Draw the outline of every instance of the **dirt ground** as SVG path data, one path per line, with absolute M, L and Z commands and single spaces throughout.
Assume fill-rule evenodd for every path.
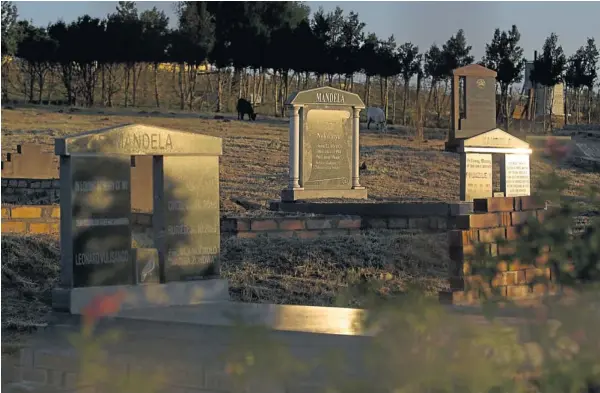
M 224 213 L 247 214 L 246 209 L 233 201 L 241 199 L 260 204 L 265 210 L 270 200 L 278 199 L 280 191 L 287 185 L 288 167 L 288 129 L 286 120 L 269 117 L 259 117 L 256 122 L 238 121 L 235 115 L 224 115 L 225 119 L 213 119 L 215 114 L 165 113 L 130 110 L 111 111 L 107 109 L 70 112 L 68 108 L 38 107 L 32 108 L 2 109 L 2 155 L 14 150 L 19 143 L 41 143 L 49 151 L 53 151 L 53 138 L 80 132 L 128 123 L 138 123 L 196 132 L 223 138 L 223 155 L 220 168 L 221 190 L 221 209 Z M 445 131 L 438 129 L 426 129 L 427 142 L 421 143 L 414 140 L 414 130 L 395 126 L 385 133 L 366 129 L 364 123 L 361 132 L 361 162 L 367 163 L 367 169 L 361 172 L 361 184 L 367 187 L 370 201 L 446 201 L 459 200 L 459 159 L 457 154 L 443 152 Z M 600 184 L 600 174 L 564 167 L 559 171 L 569 179 L 568 196 L 584 196 L 585 185 Z M 535 190 L 536 181 L 551 169 L 550 164 L 534 156 L 532 160 L 532 186 Z
M 348 289 L 375 282 L 379 283 L 367 290 L 383 296 L 393 296 L 403 292 L 408 286 L 417 285 L 432 295 L 447 287 L 448 255 L 445 234 L 376 231 L 352 235 L 309 240 L 293 239 L 224 239 L 222 246 L 222 274 L 229 280 L 232 299 L 243 301 L 359 307 L 361 303 L 360 297 L 350 294 Z M 280 190 L 287 185 L 288 143 L 287 121 L 281 119 L 262 117 L 255 122 L 238 121 L 234 115 L 225 115 L 225 119 L 214 119 L 214 114 L 158 113 L 135 110 L 115 112 L 106 109 L 89 111 L 49 108 L 2 109 L 2 155 L 15 150 L 18 143 L 40 143 L 51 153 L 55 137 L 127 123 L 138 123 L 196 132 L 223 138 L 223 154 L 220 170 L 222 212 L 231 215 L 265 215 L 268 201 L 279 198 Z M 414 130 L 393 126 L 386 134 L 362 127 L 361 132 L 361 159 L 368 167 L 361 174 L 361 183 L 369 189 L 369 202 L 386 201 L 450 201 L 459 199 L 459 155 L 443 152 L 445 130 L 426 129 L 426 142 L 419 143 L 414 140 Z M 59 246 L 56 239 L 26 236 L 2 236 L 2 324 L 3 342 L 14 340 L 20 335 L 43 325 L 50 306 L 50 290 L 55 284 L 59 269 Z M 567 178 L 569 186 L 567 195 L 583 198 L 585 186 L 600 184 L 600 174 L 566 167 L 559 170 Z M 551 169 L 550 164 L 535 156 L 532 160 L 532 186 Z M 235 199 L 242 199 L 262 205 L 260 211 L 248 211 L 236 203 Z
M 232 300 L 249 302 L 352 307 L 360 307 L 362 298 L 353 291 L 368 283 L 378 283 L 364 290 L 383 296 L 395 296 L 405 291 L 408 286 L 417 286 L 432 296 L 448 287 L 447 274 L 449 261 L 445 234 L 428 234 L 392 231 L 372 231 L 349 236 L 336 236 L 317 239 L 277 239 L 271 238 L 239 239 L 233 238 L 222 241 L 221 261 L 222 277 L 228 280 Z M 14 342 L 32 330 L 45 325 L 51 305 L 51 290 L 58 281 L 60 251 L 58 239 L 50 237 L 4 235 L 2 239 L 2 343 Z

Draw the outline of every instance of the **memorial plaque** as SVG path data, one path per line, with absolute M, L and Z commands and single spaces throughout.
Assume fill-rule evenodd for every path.
M 460 180 L 461 186 L 460 198 L 464 201 L 471 201 L 476 198 L 485 198 L 492 197 L 493 192 L 492 183 L 493 171 L 492 154 L 467 153 L 461 155 L 461 176 Z
M 352 118 L 350 110 L 336 109 L 327 109 L 305 108 L 306 114 L 303 120 L 305 127 L 303 135 L 303 155 L 302 159 L 303 165 L 301 184 L 306 189 L 351 189 L 352 141 Z
M 529 196 L 531 192 L 530 185 L 530 170 L 529 155 L 525 154 L 506 154 L 504 157 L 504 167 L 501 176 L 501 183 L 507 197 L 516 196 Z
M 485 77 L 466 76 L 466 87 L 465 95 L 466 107 L 466 118 L 460 120 L 460 129 L 461 133 L 456 135 L 458 137 L 467 136 L 496 128 L 496 103 L 495 78 Z
M 163 183 L 164 191 L 163 205 L 165 224 L 163 245 L 165 261 L 164 272 L 166 282 L 194 280 L 212 278 L 219 275 L 217 259 L 220 249 L 219 177 L 218 156 L 164 156 L 163 161 L 164 179 Z
M 71 216 L 73 275 L 73 287 L 79 287 L 134 284 L 135 280 L 133 263 L 130 253 L 131 246 L 130 171 L 130 158 L 127 156 L 111 157 L 71 157 L 71 191 L 72 205 Z

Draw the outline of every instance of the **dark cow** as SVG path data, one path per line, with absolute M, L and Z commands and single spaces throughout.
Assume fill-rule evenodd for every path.
M 244 115 L 248 115 L 249 119 L 253 121 L 256 120 L 256 113 L 254 113 L 254 111 L 250 102 L 242 98 L 240 98 L 237 103 L 236 109 L 238 113 L 238 120 L 242 120 L 244 119 Z

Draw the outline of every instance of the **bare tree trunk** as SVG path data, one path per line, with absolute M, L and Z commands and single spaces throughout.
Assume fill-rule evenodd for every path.
M 505 119 L 505 131 L 509 132 L 510 120 L 510 116 L 509 114 L 510 110 L 510 106 L 508 90 L 508 86 L 507 85 L 504 89 L 503 95 L 505 100 L 505 114 L 506 112 Z
M 397 91 L 398 78 L 396 77 L 395 76 L 392 82 L 393 88 L 392 86 L 393 91 L 392 98 L 392 123 L 395 124 L 396 122 L 396 111 Z
M 274 115 L 277 116 L 279 112 L 278 109 L 279 105 L 278 104 L 279 99 L 278 94 L 278 86 L 277 75 L 277 71 L 274 70 L 273 75 L 272 81 L 273 85 L 274 108 Z
M 402 119 L 402 124 L 406 126 L 406 110 L 409 94 L 409 85 L 408 80 L 404 79 L 404 95 L 403 100 Z
M 154 85 L 154 89 L 155 103 L 157 108 L 160 108 L 159 90 L 158 85 L 158 63 L 154 63 L 153 66 Z
M 185 109 L 185 98 L 184 77 L 184 72 L 185 64 L 180 62 L 179 67 L 178 83 L 179 89 L 180 107 L 180 111 Z
M 126 76 L 125 93 L 124 100 L 125 100 L 124 105 L 127 109 L 128 105 L 129 94 L 130 76 L 131 70 L 130 65 L 126 65 Z
M 364 98 L 365 104 L 368 108 L 370 103 L 371 83 L 371 77 L 369 76 L 366 77 L 365 88 L 365 100 Z
M 222 107 L 222 97 L 223 89 L 222 70 L 218 68 L 217 75 L 217 93 L 216 112 L 220 114 Z
M 592 94 L 592 89 L 589 87 L 588 86 L 587 93 L 587 97 L 588 105 L 587 103 L 588 120 L 588 124 L 591 124 L 592 103 L 592 97 L 591 92 Z

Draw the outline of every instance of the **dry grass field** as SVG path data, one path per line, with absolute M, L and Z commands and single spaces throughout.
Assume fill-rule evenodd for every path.
M 234 239 L 222 240 L 222 273 L 229 281 L 233 300 L 297 304 L 360 306 L 360 297 L 342 297 L 350 287 L 385 277 L 375 289 L 381 296 L 392 296 L 402 292 L 410 285 L 418 285 L 431 295 L 447 287 L 447 272 L 448 262 L 446 236 L 442 234 L 372 231 L 350 236 L 341 236 L 316 239 Z M 268 200 L 278 199 L 280 190 L 287 185 L 288 140 L 286 120 L 260 116 L 257 122 L 237 121 L 235 115 L 225 115 L 225 119 L 214 119 L 214 114 L 165 113 L 99 109 L 90 111 L 49 108 L 2 109 L 2 155 L 12 151 L 21 143 L 38 143 L 53 151 L 53 139 L 70 134 L 127 123 L 137 123 L 197 132 L 222 137 L 224 154 L 221 160 L 221 210 L 227 215 L 266 214 Z M 450 201 L 459 199 L 459 155 L 443 152 L 445 130 L 426 130 L 427 142 L 419 143 L 414 140 L 414 131 L 396 127 L 385 133 L 370 130 L 361 129 L 361 159 L 367 163 L 367 169 L 361 173 L 361 183 L 369 189 L 369 202 L 386 201 Z M 16 338 L 16 334 L 43 324 L 50 305 L 50 291 L 56 280 L 59 268 L 59 247 L 56 239 L 35 237 L 2 236 L 2 321 L 3 341 Z M 575 197 L 584 197 L 584 186 L 600 183 L 600 174 L 566 167 L 559 169 L 569 180 L 568 194 Z M 535 156 L 532 161 L 533 187 L 538 179 L 551 169 L 550 164 Z M 260 204 L 264 208 L 249 213 L 233 201 L 240 198 Z
M 260 116 L 256 122 L 238 121 L 235 115 L 225 115 L 225 119 L 213 119 L 214 114 L 164 113 L 129 110 L 125 111 L 94 110 L 70 112 L 67 108 L 60 114 L 58 108 L 2 109 L 2 155 L 14 150 L 19 143 L 33 142 L 45 145 L 48 151 L 53 151 L 54 138 L 80 132 L 128 123 L 137 123 L 196 132 L 223 138 L 223 156 L 221 160 L 221 205 L 224 213 L 244 213 L 244 209 L 235 203 L 233 199 L 240 198 L 260 204 L 266 208 L 269 200 L 278 199 L 280 190 L 287 185 L 288 149 L 287 120 Z M 370 202 L 383 201 L 447 201 L 458 200 L 459 186 L 459 155 L 443 151 L 445 131 L 432 129 L 426 131 L 427 142 L 419 143 L 413 139 L 414 131 L 398 127 L 383 133 L 372 130 L 368 131 L 364 125 L 361 131 L 361 159 L 367 163 L 367 170 L 361 172 L 361 184 L 368 188 Z M 570 180 L 568 194 L 572 196 L 583 196 L 585 185 L 600 184 L 600 174 L 587 172 L 565 167 L 559 170 Z M 537 180 L 551 169 L 550 164 L 534 156 L 532 160 L 532 184 L 534 189 Z

